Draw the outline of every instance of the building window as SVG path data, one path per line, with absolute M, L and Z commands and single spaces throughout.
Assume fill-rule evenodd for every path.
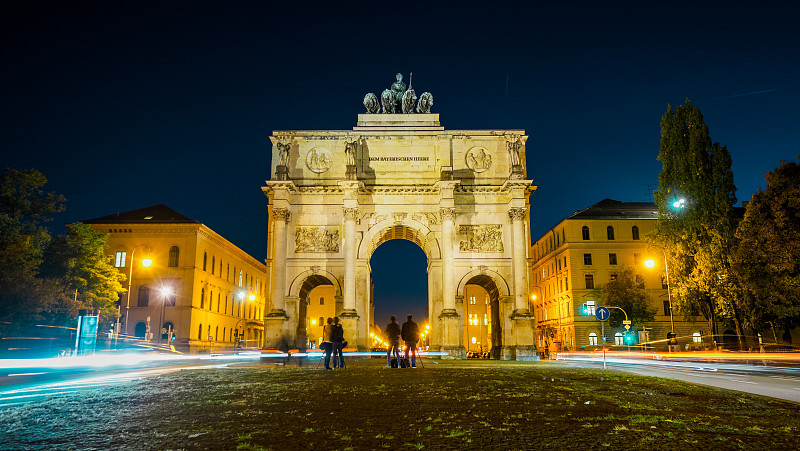
M 698 332 L 696 332 L 692 334 L 692 341 L 695 343 L 701 343 L 702 341 L 702 337 L 700 333 Z
M 324 305 L 324 297 L 320 297 L 319 301 L 319 305 Z
M 613 240 L 615 239 L 614 234 L 614 229 L 612 226 L 608 226 L 607 229 L 607 236 L 608 240 Z
M 217 304 L 217 312 L 220 312 L 221 300 L 221 293 L 218 293 Z
M 610 253 L 609 256 L 609 264 L 612 265 L 617 265 L 617 254 L 615 253 Z
M 218 327 L 217 325 L 215 328 L 215 333 L 214 338 L 216 342 L 218 337 L 219 332 Z
M 469 299 L 469 304 L 473 305 L 476 304 L 476 301 L 474 296 L 471 296 Z
M 239 272 L 239 279 L 238 286 L 241 287 L 243 286 L 243 272 L 241 269 Z
M 588 240 L 590 239 L 589 230 L 588 226 L 583 226 L 582 229 L 582 239 L 584 240 Z
M 638 240 L 640 239 L 639 230 L 638 226 L 634 226 L 636 225 L 632 226 L 632 236 L 633 240 Z
M 476 344 L 477 342 L 477 341 L 476 337 L 472 336 L 474 337 L 471 337 L 471 342 L 472 344 Z
M 610 275 L 610 281 L 616 281 L 618 277 L 618 275 L 614 273 L 613 273 L 611 274 Z
M 147 307 L 149 303 L 149 298 L 150 290 L 147 285 L 143 285 L 139 287 L 137 303 L 137 307 Z
M 488 315 L 486 314 L 484 314 L 484 318 L 483 320 L 484 326 L 487 326 L 488 324 Z
M 588 341 L 589 339 L 589 345 L 596 345 L 598 344 L 597 335 L 596 333 L 592 332 L 589 334 Z
M 202 324 L 199 324 L 198 329 L 198 335 L 197 339 L 200 340 L 202 340 Z
M 169 250 L 168 267 L 178 267 L 179 265 L 178 260 L 179 262 L 179 248 L 176 246 L 172 246 Z
M 586 314 L 591 316 L 595 315 L 596 311 L 596 307 L 595 302 L 594 300 L 588 300 L 586 304 Z
M 586 274 L 585 277 L 585 281 L 586 289 L 594 289 L 594 285 L 593 276 L 592 274 Z
M 592 265 L 592 257 L 590 253 L 585 253 L 584 256 L 584 265 Z
M 624 341 L 622 333 L 618 332 L 616 332 L 614 338 L 614 344 L 617 345 L 623 345 L 624 343 Z
M 228 281 L 230 277 L 230 265 L 228 264 L 226 268 L 226 276 L 225 280 Z
M 213 275 L 214 275 L 215 267 L 216 267 L 215 256 L 212 256 L 211 273 Z
M 223 263 L 221 258 L 220 263 L 219 277 L 221 278 L 223 273 Z
M 204 308 L 205 296 L 205 287 L 201 288 L 200 301 L 200 308 L 202 309 Z
M 115 262 L 114 266 L 118 268 L 125 267 L 126 265 L 126 252 L 124 251 L 120 251 L 115 253 Z
M 207 269 L 207 254 L 208 253 L 204 252 L 202 268 L 203 271 L 206 271 Z
M 665 316 L 669 316 L 671 311 L 670 304 L 669 300 L 665 300 L 664 302 L 663 300 L 663 308 L 664 314 Z

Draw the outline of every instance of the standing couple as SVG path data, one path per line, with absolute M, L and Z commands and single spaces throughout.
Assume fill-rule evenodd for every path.
M 345 368 L 342 350 L 346 344 L 343 334 L 343 328 L 338 317 L 331 318 L 329 317 L 326 324 L 323 328 L 322 341 L 321 347 L 325 353 L 324 355 L 325 363 L 325 369 L 331 370 L 337 368 L 337 363 L 339 368 Z M 331 354 L 333 354 L 333 368 L 330 367 Z
M 401 327 L 397 322 L 396 316 L 390 316 L 390 322 L 386 327 L 385 332 L 389 346 L 387 353 L 387 368 L 391 368 L 391 357 L 393 353 L 399 363 L 399 342 L 402 337 L 405 344 L 405 361 L 410 363 L 410 368 L 416 368 L 416 363 L 417 343 L 420 339 L 418 326 L 413 320 L 411 315 L 407 315 L 407 321 Z M 409 353 L 411 353 L 411 359 L 409 362 Z

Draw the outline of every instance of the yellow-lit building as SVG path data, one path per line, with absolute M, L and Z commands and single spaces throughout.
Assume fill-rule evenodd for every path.
M 654 229 L 658 215 L 658 208 L 654 203 L 624 202 L 605 199 L 564 219 L 533 244 L 531 250 L 532 265 L 530 302 L 535 315 L 539 350 L 553 352 L 579 350 L 602 344 L 601 324 L 594 315 L 596 308 L 602 304 L 600 290 L 605 283 L 614 279 L 624 266 L 631 266 L 646 288 L 656 312 L 655 319 L 642 330 L 635 330 L 636 342 L 653 342 L 653 349 L 665 350 L 667 335 L 673 324 L 681 350 L 692 343 L 703 345 L 706 323 L 699 318 L 694 322 L 684 322 L 681 315 L 671 317 L 663 252 L 645 243 L 644 237 Z M 625 328 L 611 329 L 606 323 L 605 334 L 608 345 L 622 344 Z M 650 269 L 645 266 L 646 260 L 652 260 L 656 265 Z
M 482 286 L 476 285 L 466 285 L 463 307 L 464 331 L 464 346 L 467 352 L 487 352 L 492 348 L 491 341 L 492 319 L 490 298 L 489 294 Z
M 337 303 L 335 287 L 331 285 L 321 285 L 316 287 L 308 293 L 306 301 L 306 323 L 307 348 L 318 348 L 322 340 L 322 331 L 327 319 L 336 316 L 336 303 Z
M 187 217 L 164 205 L 158 205 L 83 221 L 95 230 L 109 234 L 108 249 L 115 265 L 128 279 L 125 284 L 130 290 L 120 298 L 120 333 L 157 343 L 169 342 L 169 332 L 174 332 L 176 348 L 191 352 L 205 352 L 215 349 L 232 349 L 236 344 L 253 348 L 261 348 L 263 333 L 263 319 L 266 301 L 266 266 L 237 247 L 202 223 Z

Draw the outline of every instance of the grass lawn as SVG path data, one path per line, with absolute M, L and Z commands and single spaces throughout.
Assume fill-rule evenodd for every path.
M 674 381 L 592 369 L 565 368 L 555 363 L 426 360 L 424 369 L 383 369 L 384 360 L 350 360 L 346 370 L 328 371 L 311 366 L 256 364 L 214 369 L 188 370 L 81 393 L 59 395 L 37 404 L 0 409 L 0 449 L 273 449 L 355 449 L 575 449 L 602 448 L 629 449 L 797 449 L 800 445 L 800 404 Z

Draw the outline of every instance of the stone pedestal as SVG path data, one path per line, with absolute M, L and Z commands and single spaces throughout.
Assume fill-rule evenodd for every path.
M 284 181 L 288 180 L 288 170 L 287 166 L 283 165 L 277 165 L 276 167 L 275 180 L 280 181 Z
M 514 360 L 539 360 L 537 347 L 535 341 L 535 317 L 529 310 L 518 310 L 513 313 L 511 318 L 513 325 L 514 351 Z
M 357 167 L 354 165 L 347 165 L 346 168 L 346 172 L 345 176 L 347 180 L 357 180 Z
M 268 350 L 280 350 L 284 351 L 289 349 L 290 342 L 289 334 L 287 334 L 287 317 L 284 311 L 280 310 L 274 310 L 264 317 L 264 342 L 263 349 Z
M 359 316 L 355 310 L 344 310 L 339 316 L 340 322 L 343 328 L 344 338 L 348 343 L 348 347 L 354 347 L 358 346 L 359 340 L 358 332 L 359 328 Z
M 439 316 L 441 339 L 441 351 L 448 353 L 445 358 L 451 358 L 458 359 L 465 358 L 466 354 L 463 344 L 461 343 L 460 330 L 460 315 L 453 309 L 445 309 Z

